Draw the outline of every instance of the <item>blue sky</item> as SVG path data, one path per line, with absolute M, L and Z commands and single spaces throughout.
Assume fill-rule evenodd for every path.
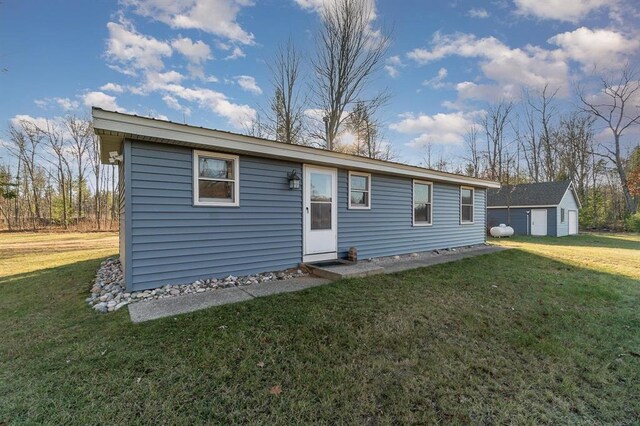
M 5 126 L 20 116 L 35 120 L 72 113 L 88 115 L 90 105 L 220 129 L 242 132 L 245 121 L 267 104 L 271 91 L 267 63 L 278 45 L 291 37 L 302 51 L 310 55 L 314 45 L 312 35 L 319 25 L 319 10 L 325 0 L 218 0 L 26 1 L 7 0 L 0 4 L 0 118 Z M 524 88 L 537 89 L 545 83 L 558 90 L 559 106 L 569 109 L 575 101 L 573 85 L 580 83 L 588 92 L 597 93 L 593 73 L 615 72 L 623 63 L 640 64 L 640 11 L 636 0 L 597 0 L 393 1 L 370 0 L 376 10 L 371 29 L 389 29 L 392 41 L 383 68 L 370 85 L 372 92 L 387 88 L 393 97 L 382 113 L 386 140 L 393 145 L 403 161 L 418 163 L 428 142 L 447 156 L 461 152 L 464 134 L 490 102 L 503 98 L 518 100 Z

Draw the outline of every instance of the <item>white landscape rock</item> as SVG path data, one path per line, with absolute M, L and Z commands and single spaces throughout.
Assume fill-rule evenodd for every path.
M 308 275 L 301 269 L 271 272 L 240 277 L 230 275 L 222 279 L 214 278 L 198 280 L 190 284 L 176 285 L 166 285 L 156 289 L 147 290 L 136 292 L 126 292 L 120 260 L 114 258 L 109 258 L 102 262 L 98 270 L 90 291 L 90 296 L 84 300 L 97 312 L 104 313 L 116 311 L 131 303 L 162 299 L 172 297 L 177 297 L 188 294 L 201 293 L 225 288 L 259 284 L 265 282 L 290 279 Z

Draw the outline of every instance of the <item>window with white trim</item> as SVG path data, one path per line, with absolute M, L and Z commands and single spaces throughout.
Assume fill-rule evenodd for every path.
M 565 209 L 563 208 L 560 209 L 561 223 L 564 223 L 565 221 Z
M 461 223 L 474 223 L 474 188 L 462 187 L 460 188 L 461 208 Z
M 193 184 L 194 196 L 194 205 L 205 206 L 239 206 L 239 156 L 203 151 L 193 151 L 193 170 L 194 180 Z
M 371 175 L 366 173 L 353 172 L 349 172 L 349 198 L 348 209 L 370 209 L 371 203 Z
M 432 199 L 433 185 L 428 182 L 413 180 L 413 226 L 420 226 L 431 225 L 432 221 Z

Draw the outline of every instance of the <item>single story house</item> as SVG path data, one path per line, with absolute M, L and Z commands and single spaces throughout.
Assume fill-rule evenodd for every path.
M 580 202 L 571 181 L 536 183 L 506 186 L 496 189 L 490 189 L 487 194 L 487 215 L 489 227 L 505 224 L 513 227 L 515 235 L 553 236 L 557 237 L 578 234 L 578 222 Z
M 92 108 L 94 128 L 100 140 L 101 162 L 119 165 L 120 207 L 120 254 L 127 290 L 134 291 L 154 288 L 167 284 L 189 283 L 199 279 L 249 274 L 293 268 L 302 263 L 345 258 L 350 247 L 356 247 L 360 259 L 485 243 L 486 215 L 486 189 L 500 187 L 496 182 L 304 146 L 292 145 L 248 136 Z

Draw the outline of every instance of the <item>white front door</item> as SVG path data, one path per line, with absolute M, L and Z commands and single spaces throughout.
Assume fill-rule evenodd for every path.
M 569 228 L 569 235 L 574 235 L 578 233 L 578 218 L 577 211 L 573 210 L 569 210 L 568 212 Z
M 531 211 L 531 235 L 538 236 L 547 236 L 547 209 L 536 209 Z
M 307 262 L 333 259 L 337 258 L 337 169 L 308 166 L 304 165 L 304 213 L 304 255 L 303 260 Z

